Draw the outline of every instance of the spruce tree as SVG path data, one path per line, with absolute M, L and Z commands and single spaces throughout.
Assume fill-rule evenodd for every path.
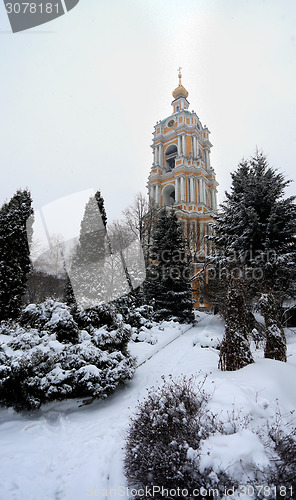
M 193 303 L 192 296 L 192 291 L 190 283 L 190 269 L 187 261 L 185 247 L 185 242 L 183 238 L 182 229 L 174 210 L 167 212 L 165 208 L 160 211 L 159 217 L 152 232 L 152 244 L 150 248 L 149 257 L 150 264 L 147 269 L 147 274 L 144 286 L 145 293 L 149 302 L 153 303 L 156 313 L 156 319 L 161 320 L 176 317 L 182 322 L 189 322 L 193 321 L 194 317 L 192 310 Z
M 226 193 L 226 200 L 222 207 L 221 214 L 217 221 L 216 229 L 217 235 L 215 239 L 218 250 L 216 258 L 216 265 L 219 270 L 219 275 L 224 277 L 224 287 L 228 295 L 227 278 L 234 272 L 240 275 L 245 284 L 245 296 L 248 307 L 257 302 L 265 319 L 266 339 L 265 356 L 284 361 L 286 357 L 286 344 L 282 328 L 279 323 L 280 311 L 284 297 L 292 296 L 295 291 L 295 253 L 296 211 L 294 201 L 295 197 L 284 198 L 285 189 L 290 182 L 281 173 L 270 167 L 264 154 L 258 151 L 250 160 L 243 160 L 236 171 L 232 175 L 232 184 L 230 193 Z M 263 301 L 259 301 L 261 294 L 270 295 L 270 299 Z M 273 305 L 267 307 L 267 302 Z M 276 323 L 278 328 L 272 328 Z
M 21 306 L 21 300 L 26 288 L 27 276 L 30 270 L 30 260 L 29 243 L 32 236 L 32 219 L 29 219 L 33 213 L 31 196 L 29 190 L 18 190 L 8 203 L 5 203 L 0 210 L 0 319 L 2 320 L 17 317 Z M 28 218 L 31 223 L 27 228 Z

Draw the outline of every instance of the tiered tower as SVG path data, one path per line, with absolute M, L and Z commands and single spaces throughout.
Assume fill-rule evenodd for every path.
M 200 268 L 201 254 L 208 254 L 211 250 L 211 242 L 204 236 L 212 233 L 209 223 L 214 221 L 217 207 L 217 188 L 218 184 L 215 177 L 215 172 L 210 163 L 210 149 L 212 145 L 209 139 L 210 132 L 206 125 L 202 125 L 200 119 L 194 111 L 189 111 L 188 92 L 183 86 L 181 80 L 181 68 L 179 68 L 179 84 L 172 94 L 174 99 L 172 103 L 173 111 L 171 115 L 155 124 L 153 136 L 153 162 L 148 183 L 150 201 L 161 207 L 170 206 L 175 207 L 178 218 L 183 222 L 184 235 L 187 239 L 193 259 L 196 263 L 196 272 Z M 197 306 L 202 306 L 204 302 L 197 291 L 195 297 Z M 198 290 L 198 283 L 194 283 L 193 288 Z

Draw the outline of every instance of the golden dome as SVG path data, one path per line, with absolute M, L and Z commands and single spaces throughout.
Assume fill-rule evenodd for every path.
M 181 68 L 179 68 L 179 75 L 178 73 L 179 81 L 179 85 L 172 93 L 173 96 L 175 100 L 181 97 L 187 98 L 188 96 L 188 92 L 183 86 L 181 82 L 181 76 L 182 78 L 181 72 Z

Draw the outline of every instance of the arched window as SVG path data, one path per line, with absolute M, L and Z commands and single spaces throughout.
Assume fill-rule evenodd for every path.
M 175 202 L 175 187 L 172 185 L 168 185 L 164 188 L 163 193 L 163 205 L 165 206 L 169 206 L 174 204 Z
M 168 172 L 172 170 L 175 166 L 175 159 L 178 153 L 178 150 L 176 145 L 171 145 L 166 149 L 165 154 L 165 171 Z

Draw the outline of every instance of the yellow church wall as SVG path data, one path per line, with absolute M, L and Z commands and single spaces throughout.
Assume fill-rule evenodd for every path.
M 175 124 L 171 127 L 165 127 L 164 130 L 164 134 L 168 133 L 169 131 L 174 130 L 177 126 L 177 122 L 175 122 Z

